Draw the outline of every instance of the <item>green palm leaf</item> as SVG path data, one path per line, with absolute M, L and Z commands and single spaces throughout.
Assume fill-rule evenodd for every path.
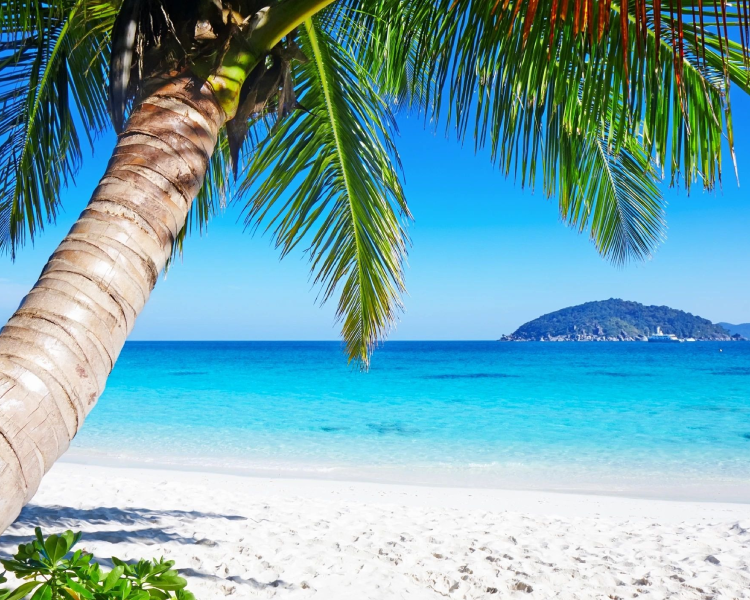
M 628 137 L 624 143 L 609 136 L 611 115 L 595 135 L 586 135 L 567 129 L 560 111 L 551 110 L 544 115 L 546 135 L 541 144 L 544 189 L 546 196 L 557 196 L 562 221 L 583 233 L 587 231 L 599 254 L 620 266 L 631 260 L 647 260 L 665 237 L 666 224 L 664 216 L 666 204 L 659 188 L 659 174 L 655 161 L 644 146 L 643 135 Z
M 557 184 L 561 217 L 564 221 L 582 232 L 587 230 L 599 253 L 617 264 L 624 264 L 630 257 L 642 260 L 650 258 L 655 247 L 663 238 L 665 227 L 663 198 L 658 188 L 657 173 L 650 158 L 641 145 L 631 140 L 615 154 L 605 138 L 584 139 L 583 143 L 564 134 L 561 139 L 562 153 L 572 155 L 574 159 L 562 163 Z
M 307 22 L 299 34 L 299 46 L 311 60 L 296 67 L 295 76 L 300 108 L 278 124 L 270 136 L 253 154 L 242 185 L 242 192 L 253 194 L 247 206 L 247 225 L 265 223 L 273 232 L 284 256 L 303 241 L 307 241 L 315 283 L 322 284 L 322 300 L 327 300 L 340 288 L 337 316 L 342 322 L 343 335 L 349 358 L 367 367 L 372 346 L 384 336 L 401 307 L 400 294 L 404 290 L 402 264 L 406 253 L 407 239 L 401 216 L 409 216 L 397 171 L 399 164 L 392 138 L 396 123 L 369 75 L 323 26 L 327 21 L 316 18 Z
M 3 42 L 0 48 L 0 199 L 0 250 L 13 252 L 28 236 L 32 241 L 45 222 L 54 221 L 59 209 L 61 188 L 73 178 L 80 165 L 81 153 L 79 128 L 89 140 L 109 124 L 106 106 L 106 55 L 108 51 L 108 34 L 117 12 L 112 3 L 101 0 L 59 0 L 55 2 L 33 3 L 6 0 L 0 3 L 0 32 Z
M 350 0 L 344 19 L 356 22 L 371 35 L 362 37 L 359 53 L 385 86 L 396 87 L 410 72 L 420 74 L 422 85 L 410 86 L 415 90 L 426 89 L 430 119 L 436 124 L 441 116 L 452 125 L 461 139 L 473 137 L 477 147 L 489 146 L 499 164 L 515 161 L 505 143 L 518 139 L 520 148 L 537 149 L 544 131 L 533 127 L 533 113 L 541 108 L 561 107 L 565 128 L 587 134 L 598 131 L 611 113 L 618 116 L 610 122 L 610 135 L 624 141 L 648 129 L 644 144 L 675 176 L 680 173 L 688 185 L 698 177 L 709 188 L 715 184 L 718 172 L 710 163 L 720 164 L 721 149 L 716 140 L 729 125 L 723 118 L 727 85 L 719 47 L 723 44 L 729 80 L 746 87 L 750 71 L 738 43 L 724 41 L 708 28 L 703 38 L 691 34 L 692 21 L 684 23 L 684 61 L 673 60 L 677 49 L 668 35 L 669 15 L 661 12 L 662 33 L 657 42 L 652 18 L 642 35 L 631 2 L 625 29 L 619 27 L 620 2 L 609 4 L 608 23 L 601 35 L 576 33 L 574 7 L 580 0 L 511 0 L 509 4 L 468 0 L 380 0 L 366 3 Z M 521 180 L 533 181 L 532 155 L 521 155 L 518 167 Z M 714 22 L 717 10 L 706 0 L 703 10 L 706 22 Z M 671 143 L 689 131 L 688 146 Z M 729 6 L 729 28 L 739 28 Z M 607 4 L 596 1 L 594 8 L 599 11 Z M 653 7 L 647 2 L 645 9 L 653 18 Z M 706 62 L 696 60 L 706 50 Z M 565 20 L 560 7 L 568 7 Z M 553 85 L 555 97 L 547 101 Z M 706 125 L 699 128 L 691 127 L 695 122 Z M 582 87 L 582 98 L 574 92 Z
M 342 10 L 339 30 L 351 32 L 350 21 L 367 34 L 356 37 L 356 55 L 389 95 L 422 94 L 406 102 L 424 107 L 425 117 L 436 126 L 444 122 L 460 140 L 473 140 L 476 149 L 487 148 L 505 175 L 515 175 L 522 185 L 533 185 L 538 175 L 543 174 L 545 193 L 559 196 L 561 214 L 568 214 L 570 200 L 588 192 L 586 215 L 601 217 L 574 221 L 578 227 L 587 226 L 599 250 L 616 262 L 647 257 L 663 237 L 663 202 L 655 184 L 659 172 L 667 169 L 672 185 L 684 180 L 687 190 L 697 180 L 710 190 L 721 177 L 722 136 L 733 142 L 728 87 L 731 81 L 746 91 L 750 74 L 741 46 L 707 27 L 702 37 L 695 34 L 697 3 L 683 2 L 684 60 L 675 60 L 681 51 L 671 34 L 669 12 L 660 12 L 661 35 L 656 37 L 653 6 L 649 1 L 642 6 L 648 17 L 645 28 L 635 12 L 636 2 L 630 2 L 624 28 L 620 22 L 620 1 L 588 3 L 597 24 L 600 10 L 609 10 L 601 31 L 575 32 L 575 9 L 583 0 L 510 0 L 506 3 L 475 0 L 350 0 Z M 714 24 L 721 5 L 703 2 L 704 21 Z M 737 8 L 728 7 L 728 29 L 738 31 Z M 613 198 L 628 199 L 632 210 L 623 210 Z M 579 180 L 584 172 L 593 182 Z M 406 85 L 416 73 L 419 80 Z

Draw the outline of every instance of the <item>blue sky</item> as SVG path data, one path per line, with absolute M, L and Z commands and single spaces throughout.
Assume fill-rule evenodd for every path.
M 745 191 L 750 181 L 750 127 L 746 120 L 750 102 L 736 94 L 733 102 L 742 189 L 738 187 L 730 164 L 725 164 L 723 190 L 706 194 L 696 187 L 691 195 L 664 187 L 668 201 L 668 239 L 649 262 L 616 268 L 599 257 L 587 237 L 561 225 L 554 202 L 502 178 L 485 155 L 475 156 L 473 150 L 424 130 L 422 120 L 401 118 L 399 146 L 405 170 L 407 198 L 416 220 L 410 229 L 413 243 L 408 260 L 406 309 L 390 339 L 493 339 L 544 313 L 587 301 L 618 297 L 650 304 L 665 304 L 717 321 L 750 322 L 750 198 Z M 130 339 L 336 339 L 338 331 L 334 321 L 334 302 L 319 308 L 304 256 L 299 251 L 281 262 L 268 237 L 244 232 L 234 208 L 211 223 L 207 234 L 189 238 L 184 257 L 157 286 Z M 66 191 L 66 211 L 55 226 L 49 226 L 35 244 L 22 250 L 14 264 L 7 256 L 0 257 L 0 321 L 5 322 L 35 280 L 48 257 L 86 203 L 104 169 L 115 138 L 109 136 L 97 143 L 97 155 L 86 162 L 75 187 Z

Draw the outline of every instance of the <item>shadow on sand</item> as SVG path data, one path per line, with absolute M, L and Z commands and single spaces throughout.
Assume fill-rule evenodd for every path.
M 207 512 L 174 510 L 156 510 L 141 508 L 98 507 L 90 509 L 82 509 L 63 506 L 44 506 L 30 505 L 25 507 L 15 522 L 0 539 L 0 558 L 10 558 L 16 551 L 18 544 L 27 543 L 33 539 L 32 527 L 40 527 L 48 534 L 68 529 L 83 531 L 84 537 L 80 545 L 85 548 L 86 542 L 133 543 L 146 546 L 169 543 L 212 547 L 218 545 L 214 540 L 186 537 L 164 529 L 158 525 L 166 518 L 176 518 L 182 522 L 209 519 L 223 519 L 233 521 L 245 521 L 248 517 Z M 183 576 L 213 581 L 220 583 L 232 583 L 255 590 L 274 588 L 290 589 L 297 587 L 280 579 L 267 582 L 236 576 L 222 577 L 193 568 L 177 569 Z M 110 569 L 114 566 L 109 558 L 94 556 L 103 567 Z M 114 525 L 118 525 L 131 528 L 108 529 Z
M 258 590 L 272 588 L 294 588 L 297 587 L 280 579 L 269 582 L 261 582 L 254 578 L 244 578 L 237 576 L 232 576 L 224 578 L 192 568 L 187 568 L 183 569 L 178 569 L 181 575 L 187 577 L 191 577 L 209 580 L 219 582 L 231 582 L 252 588 Z
M 176 518 L 183 522 L 201 519 L 224 519 L 234 521 L 244 521 L 248 518 L 238 515 L 228 515 L 196 511 L 168 510 L 155 510 L 140 508 L 97 507 L 90 509 L 81 509 L 62 506 L 44 506 L 30 505 L 25 508 L 11 527 L 0 538 L 0 557 L 6 558 L 15 553 L 18 545 L 33 540 L 33 534 L 28 528 L 41 527 L 47 534 L 69 529 L 84 532 L 84 541 L 117 543 L 128 542 L 150 545 L 168 543 L 191 545 L 215 546 L 216 542 L 206 539 L 196 539 L 169 532 L 158 526 L 163 518 Z M 142 526 L 134 529 L 108 529 L 113 525 Z
M 100 507 L 89 509 L 81 509 L 62 506 L 39 506 L 31 504 L 25 507 L 12 527 L 21 525 L 45 527 L 82 527 L 87 524 L 98 525 L 117 523 L 125 525 L 151 524 L 165 517 L 174 517 L 183 521 L 201 519 L 224 519 L 238 521 L 248 520 L 241 515 L 228 515 L 196 511 L 170 510 L 156 510 L 141 508 L 133 508 Z

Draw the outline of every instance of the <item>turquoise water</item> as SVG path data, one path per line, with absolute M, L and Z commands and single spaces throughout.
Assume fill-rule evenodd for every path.
M 288 342 L 127 343 L 99 404 L 72 445 L 72 460 L 110 460 L 258 474 L 560 490 L 750 501 L 750 343 L 689 343 L 674 345 L 615 343 L 392 342 L 377 350 L 370 373 L 358 373 L 347 366 L 338 343 Z

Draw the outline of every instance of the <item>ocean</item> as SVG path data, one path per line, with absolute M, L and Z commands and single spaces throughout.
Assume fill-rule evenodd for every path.
M 348 366 L 338 342 L 128 342 L 99 401 L 66 456 L 66 461 L 148 465 L 275 477 L 315 477 L 417 484 L 547 490 L 671 498 L 750 502 L 750 343 L 701 342 L 677 344 L 607 343 L 389 342 L 376 350 L 370 372 L 361 373 Z

